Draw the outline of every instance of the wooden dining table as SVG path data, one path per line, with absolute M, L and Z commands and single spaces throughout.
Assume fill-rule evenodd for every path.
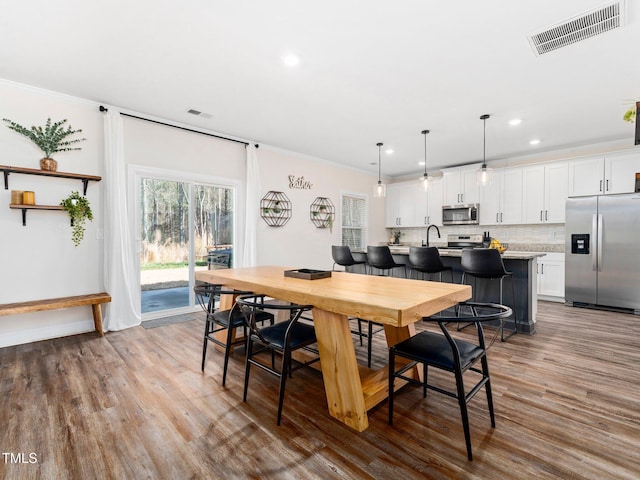
M 259 266 L 253 267 L 200 271 L 196 272 L 196 280 L 209 283 L 220 284 L 237 290 L 250 291 L 288 302 L 313 305 L 313 320 L 317 338 L 321 368 L 330 415 L 359 432 L 368 428 L 367 411 L 388 397 L 388 368 L 374 369 L 358 364 L 348 318 L 355 317 L 383 324 L 388 347 L 415 334 L 415 323 L 421 320 L 423 316 L 430 316 L 471 298 L 471 286 L 465 285 L 358 274 L 343 272 L 332 272 L 331 277 L 311 280 L 287 277 L 283 272 L 293 269 L 280 266 Z M 231 308 L 234 300 L 231 295 L 221 297 L 221 309 Z M 414 369 L 414 375 L 421 376 L 421 371 Z M 397 382 L 396 390 L 404 384 Z

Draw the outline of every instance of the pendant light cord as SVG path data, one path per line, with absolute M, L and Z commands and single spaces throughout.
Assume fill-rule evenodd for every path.
M 427 135 L 429 132 L 429 130 L 424 130 L 421 132 L 424 136 L 424 143 L 425 147 L 424 149 L 425 153 L 424 170 L 424 177 L 428 177 L 427 170 Z
M 380 185 L 381 181 L 381 148 L 383 145 L 383 143 L 378 143 L 377 145 L 379 149 L 379 160 L 378 164 L 379 168 L 379 177 L 378 182 Z
M 486 170 L 486 120 L 491 117 L 487 114 L 483 115 L 479 118 L 483 120 L 483 163 L 482 168 Z

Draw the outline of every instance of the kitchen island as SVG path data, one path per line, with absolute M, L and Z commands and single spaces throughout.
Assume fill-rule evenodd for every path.
M 530 334 L 535 333 L 535 328 L 537 308 L 537 258 L 545 253 L 514 251 L 506 250 L 502 255 L 506 270 L 513 273 L 515 297 L 515 307 L 519 332 Z M 468 279 L 467 283 L 473 285 L 474 299 L 478 301 L 499 302 L 499 280 L 482 280 Z M 453 283 L 460 283 L 462 279 L 461 259 L 462 249 L 438 248 L 444 265 L 453 267 Z M 389 246 L 396 262 L 408 265 L 409 246 Z M 503 281 L 503 303 L 512 307 L 510 278 Z M 508 319 L 505 323 L 506 329 L 513 329 L 513 319 Z M 354 252 L 354 259 L 366 259 L 366 254 L 362 253 L 358 254 Z M 393 276 L 402 276 L 402 269 L 394 269 Z M 445 274 L 443 280 L 448 281 L 448 274 Z

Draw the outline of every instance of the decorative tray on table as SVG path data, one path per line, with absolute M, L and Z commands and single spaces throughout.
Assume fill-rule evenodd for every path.
M 289 277 L 303 279 L 312 280 L 331 277 L 331 271 L 308 269 L 302 268 L 304 269 L 288 270 L 284 270 L 284 276 Z

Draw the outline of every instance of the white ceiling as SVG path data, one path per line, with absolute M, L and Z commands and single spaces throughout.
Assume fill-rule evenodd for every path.
M 424 158 L 424 139 L 420 131 L 428 128 L 428 164 L 430 168 L 481 161 L 483 144 L 481 114 L 488 113 L 486 149 L 487 161 L 578 145 L 625 140 L 632 146 L 634 125 L 623 122 L 622 115 L 640 95 L 639 29 L 637 0 L 626 0 L 626 26 L 538 57 L 533 54 L 526 36 L 604 4 L 602 0 L 466 0 L 450 1 L 328 0 L 317 2 L 294 0 L 181 0 L 112 0 L 105 2 L 78 0 L 5 1 L 0 21 L 0 78 L 43 88 L 345 164 L 377 174 L 377 141 L 394 150 L 394 155 L 383 155 L 382 174 L 396 176 L 421 171 L 418 162 Z M 299 55 L 300 65 L 290 68 L 280 61 L 286 51 Z M 207 119 L 187 114 L 190 107 L 212 115 Z M 515 117 L 522 118 L 522 125 L 513 128 L 506 122 Z M 536 148 L 528 144 L 533 137 L 542 140 Z

